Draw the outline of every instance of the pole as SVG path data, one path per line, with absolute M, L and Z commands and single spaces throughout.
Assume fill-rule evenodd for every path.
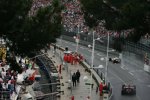
M 95 45 L 94 32 L 93 33 L 93 39 L 92 52 L 92 56 L 91 61 L 92 59 L 91 65 L 91 69 L 90 67 L 91 71 L 91 78 L 90 91 L 90 96 L 91 100 L 92 100 L 92 73 L 94 60 L 94 51 Z
M 61 48 L 62 45 L 62 34 L 60 37 L 60 48 Z M 61 57 L 61 49 L 60 50 L 59 48 L 60 52 L 60 59 Z
M 76 37 L 76 44 L 77 42 L 76 47 L 76 52 L 78 52 L 79 40 L 79 24 L 78 26 L 78 31 Z M 77 39 L 78 39 L 78 40 L 77 41 Z
M 72 81 L 70 81 L 69 85 L 70 83 L 70 90 L 71 90 L 70 94 L 72 95 Z M 72 80 L 72 76 L 71 71 L 70 69 L 70 80 Z
M 107 50 L 106 61 L 105 74 L 105 83 L 107 79 L 108 67 L 108 58 L 109 46 L 109 33 L 108 31 L 107 44 Z
M 78 52 L 78 47 L 79 41 L 77 39 L 76 44 L 77 42 L 76 47 L 76 52 Z

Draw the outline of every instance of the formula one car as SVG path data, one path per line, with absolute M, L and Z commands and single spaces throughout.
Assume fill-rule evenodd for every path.
M 115 58 L 109 58 L 109 62 L 110 61 L 114 63 L 120 63 L 121 61 L 121 59 L 117 57 L 113 57 Z
M 134 85 L 124 85 L 126 84 L 122 85 L 122 89 L 121 94 L 124 95 L 135 95 L 136 93 L 136 86 Z

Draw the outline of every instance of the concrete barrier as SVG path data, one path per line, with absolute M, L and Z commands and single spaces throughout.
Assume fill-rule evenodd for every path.
M 98 86 L 99 86 L 99 85 L 102 80 L 98 74 L 96 73 L 94 69 L 90 69 L 90 64 L 89 66 L 86 62 L 83 61 L 79 63 L 89 72 L 93 74 L 92 75 L 93 78 L 96 82 Z M 103 98 L 103 100 L 110 100 L 113 94 L 112 90 L 112 86 L 110 86 L 110 91 L 108 93 L 104 93 Z

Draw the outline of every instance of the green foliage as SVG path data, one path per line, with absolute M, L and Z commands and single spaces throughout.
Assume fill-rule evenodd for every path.
M 123 48 L 124 40 L 125 39 L 120 37 L 118 38 L 114 38 L 113 48 L 119 52 L 121 52 Z
M 126 3 L 132 0 L 107 0 L 108 4 L 109 4 L 116 7 L 116 8 L 120 8 Z
M 95 27 L 100 20 L 105 20 L 106 23 L 105 24 L 106 29 L 111 30 L 119 31 L 129 29 L 134 29 L 134 31 L 130 37 L 130 40 L 137 41 L 139 40 L 141 36 L 146 34 L 149 33 L 150 35 L 150 2 L 147 0 L 104 0 L 107 2 L 103 2 L 103 0 L 84 0 L 80 0 L 82 4 L 82 8 L 86 18 L 85 22 L 89 24 L 86 24 L 91 27 Z M 87 16 L 90 15 L 92 15 L 92 19 L 94 19 L 94 21 L 90 20 L 91 19 Z
M 86 26 L 87 25 L 91 28 L 92 28 L 98 25 L 99 19 L 102 19 L 102 14 L 101 16 L 102 12 L 101 14 L 102 6 L 102 0 L 88 0 L 88 3 L 87 0 L 80 0 L 80 1 L 83 5 L 81 7 L 82 11 L 83 9 L 84 14 L 84 18 L 86 22 Z
M 10 69 L 16 71 L 18 71 L 18 73 L 22 73 L 23 69 L 22 71 L 22 68 L 17 62 L 15 57 L 10 57 L 6 60 L 10 63 Z
M 5 34 L 7 38 L 11 41 L 12 41 L 12 45 L 10 49 L 15 52 L 21 54 L 23 53 L 28 54 L 31 52 L 34 52 L 39 50 L 43 48 L 47 43 L 56 42 L 56 38 L 60 36 L 61 32 L 61 11 L 63 8 L 63 6 L 61 5 L 59 0 L 53 0 L 52 4 L 46 7 L 41 7 L 34 16 L 28 16 L 28 12 L 30 11 L 32 3 L 32 0 L 7 0 L 7 3 L 5 0 L 1 0 L 3 1 L 0 1 L 0 12 L 2 12 L 3 14 L 0 13 L 0 20 L 1 24 L 0 29 L 0 33 L 1 33 Z M 6 8 L 6 12 L 5 10 Z M 19 19 L 18 17 L 19 15 Z
M 25 18 L 28 13 L 28 12 L 30 9 L 32 4 L 32 0 L 0 0 L 0 24 L 1 22 L 0 27 L 0 34 L 12 33 L 18 31 L 20 31 L 20 29 L 23 23 Z

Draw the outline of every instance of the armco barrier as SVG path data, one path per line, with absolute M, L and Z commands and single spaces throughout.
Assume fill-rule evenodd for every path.
M 90 65 L 88 65 L 85 61 L 81 61 L 80 63 L 86 70 L 87 71 L 90 73 L 92 72 L 92 76 L 95 81 L 96 81 L 97 85 L 98 87 L 99 85 L 99 84 L 102 80 L 99 75 L 94 71 L 96 70 L 90 69 Z M 110 85 L 110 90 L 108 94 L 109 95 L 108 99 L 103 98 L 105 99 L 102 100 L 110 100 L 113 94 L 112 87 L 112 85 Z M 56 45 L 57 49 L 64 51 L 66 50 L 62 47 L 59 47 L 59 45 Z M 53 47 L 55 44 L 52 44 Z
M 80 63 L 88 72 L 92 73 L 92 76 L 95 81 L 96 81 L 98 87 L 99 85 L 99 83 L 103 81 L 102 80 L 98 74 L 96 73 L 94 69 L 90 69 L 90 67 L 86 62 L 82 61 Z M 110 100 L 112 96 L 113 92 L 112 91 L 112 86 L 110 86 L 110 90 L 108 94 L 104 94 L 103 96 L 103 100 Z M 108 97 L 107 98 L 107 96 L 108 96 Z
M 94 44 L 96 45 L 95 50 L 97 50 L 101 52 L 106 53 L 107 47 L 103 45 L 98 44 Z M 75 43 L 75 41 L 72 37 L 64 35 L 62 35 L 62 39 L 67 41 Z M 92 42 L 81 40 L 80 40 L 79 44 L 83 46 L 87 46 L 86 47 L 90 44 L 92 43 Z M 120 54 L 117 52 L 109 52 L 109 56 L 111 53 L 111 55 L 115 55 L 118 56 Z M 108 48 L 111 49 L 113 48 Z

